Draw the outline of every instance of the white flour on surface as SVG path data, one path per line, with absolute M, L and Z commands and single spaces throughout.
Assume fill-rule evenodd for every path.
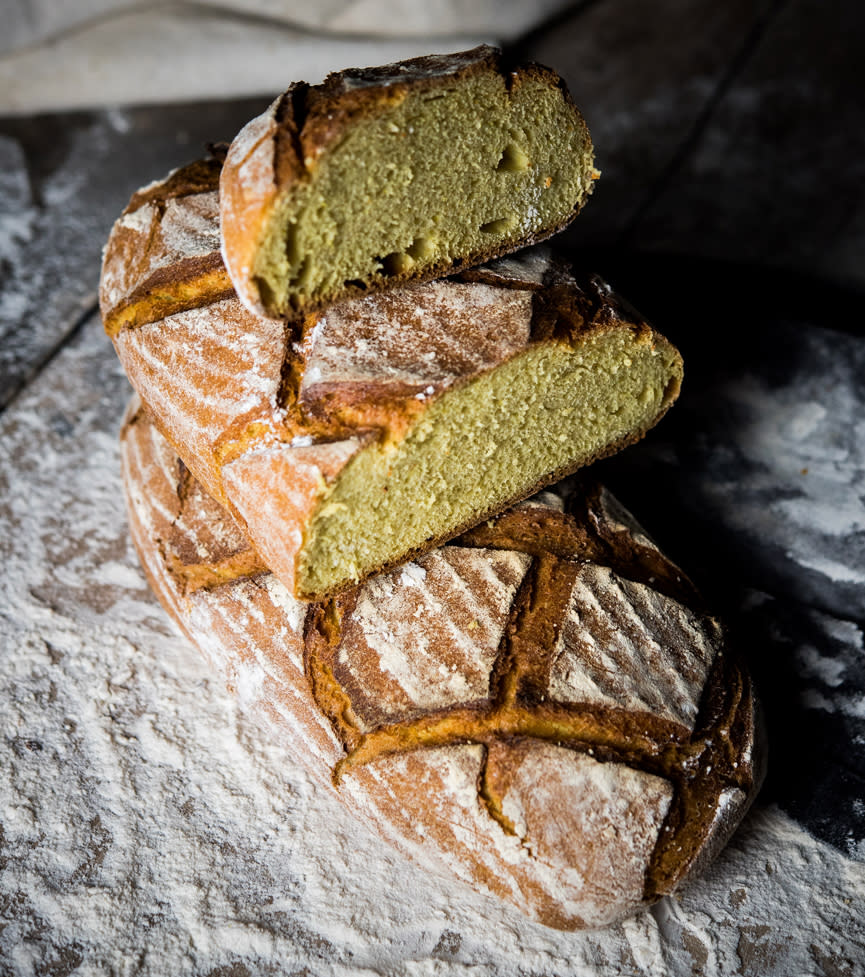
M 776 808 L 757 806 L 706 876 L 652 910 L 606 931 L 564 934 L 527 922 L 517 911 L 407 863 L 355 822 L 333 793 L 323 792 L 304 776 L 282 732 L 232 697 L 170 623 L 147 588 L 129 541 L 123 509 L 116 435 L 128 389 L 96 318 L 0 420 L 0 736 L 0 975 L 261 975 L 581 975 L 860 975 L 865 954 L 865 865 L 813 839 Z M 831 683 L 833 668 L 802 648 L 803 661 Z
M 762 519 L 768 530 L 782 530 L 788 556 L 803 566 L 808 566 L 832 580 L 865 583 L 865 566 L 839 560 L 831 543 L 852 533 L 865 532 L 865 498 L 856 486 L 861 489 L 865 454 L 865 421 L 860 417 L 861 397 L 853 397 L 858 388 L 841 377 L 830 388 L 815 370 L 814 389 L 808 389 L 807 376 L 795 376 L 796 382 L 783 387 L 770 387 L 766 381 L 752 375 L 741 378 L 730 393 L 748 409 L 749 423 L 744 427 L 739 443 L 746 460 L 757 469 L 771 457 L 772 467 L 766 472 L 765 483 L 783 473 L 790 487 L 788 497 L 774 500 Z M 756 505 L 738 513 L 750 529 L 758 517 Z M 754 489 L 760 488 L 756 475 Z

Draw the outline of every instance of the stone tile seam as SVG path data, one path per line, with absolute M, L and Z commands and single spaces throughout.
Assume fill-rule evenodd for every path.
M 40 358 L 31 365 L 30 369 L 18 377 L 11 380 L 9 388 L 0 400 L 0 418 L 10 408 L 14 406 L 16 400 L 34 384 L 43 372 L 82 330 L 91 317 L 99 314 L 98 301 L 94 298 L 86 304 L 72 322 L 71 326 L 60 337 Z

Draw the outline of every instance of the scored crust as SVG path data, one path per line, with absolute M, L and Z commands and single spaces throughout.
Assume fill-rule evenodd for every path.
M 666 411 L 678 393 L 682 369 L 679 353 L 596 276 L 579 281 L 544 249 L 534 249 L 467 272 L 454 279 L 409 286 L 335 306 L 293 328 L 248 312 L 226 287 L 218 252 L 217 161 L 173 174 L 168 181 L 137 194 L 113 229 L 105 252 L 100 295 L 103 319 L 129 378 L 163 432 L 199 481 L 241 522 L 272 569 L 295 595 L 313 598 L 354 583 L 350 576 L 334 586 L 306 589 L 297 579 L 311 524 L 324 510 L 348 468 L 367 452 L 403 443 L 441 403 L 508 368 L 518 375 L 526 356 L 584 349 L 608 335 L 663 363 L 669 374 L 661 401 L 640 420 L 582 456 L 556 463 L 502 497 L 477 506 L 440 531 L 407 542 L 402 551 L 362 568 L 361 577 L 421 553 L 574 469 L 640 438 Z
M 301 605 L 255 560 L 241 531 L 195 483 L 138 404 L 130 406 L 122 437 L 122 459 L 132 535 L 152 585 L 168 611 L 247 703 L 289 729 L 286 744 L 320 782 L 333 784 L 348 807 L 419 864 L 506 900 L 534 919 L 562 929 L 607 925 L 673 891 L 720 850 L 752 801 L 763 775 L 764 745 L 751 681 L 688 580 L 605 490 L 569 482 L 526 502 L 452 543 L 331 601 Z
M 483 263 L 548 238 L 566 227 L 582 208 L 599 174 L 592 165 L 592 147 L 588 130 L 563 81 L 553 70 L 533 63 L 508 65 L 499 49 L 484 45 L 469 51 L 447 55 L 432 55 L 376 68 L 346 70 L 329 75 L 320 86 L 297 82 L 237 134 L 229 149 L 221 175 L 220 190 L 223 236 L 223 257 L 240 299 L 248 308 L 260 314 L 297 320 L 330 304 L 407 283 L 432 280 Z M 262 292 L 254 272 L 265 226 L 285 190 L 314 179 L 318 167 L 354 128 L 400 104 L 406 97 L 448 91 L 484 75 L 500 77 L 508 93 L 535 82 L 558 92 L 567 108 L 579 155 L 572 146 L 563 154 L 572 158 L 572 166 L 582 171 L 582 190 L 569 210 L 543 226 L 528 226 L 520 235 L 429 263 L 367 275 L 356 275 L 345 280 L 337 291 L 307 298 L 300 306 L 276 312 Z

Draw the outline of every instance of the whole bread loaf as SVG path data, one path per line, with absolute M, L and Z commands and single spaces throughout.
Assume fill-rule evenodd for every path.
M 579 281 L 543 249 L 532 249 L 450 279 L 399 288 L 333 306 L 293 327 L 249 312 L 230 290 L 218 252 L 217 161 L 196 165 L 136 194 L 112 231 L 105 253 L 100 294 L 104 321 L 130 380 L 170 442 L 205 488 L 239 520 L 268 564 L 294 595 L 307 598 L 331 594 L 436 545 L 575 469 L 638 439 L 664 414 L 679 392 L 683 366 L 677 350 L 594 276 Z
M 419 864 L 510 902 L 541 923 L 564 929 L 605 925 L 650 904 L 699 872 L 725 842 L 747 809 L 762 778 L 763 742 L 751 681 L 688 581 L 605 490 L 566 484 L 525 502 L 447 545 L 332 600 L 301 604 L 261 565 L 239 527 L 200 487 L 137 403 L 130 407 L 122 437 L 123 468 L 133 538 L 153 587 L 171 616 L 252 707 L 270 714 L 287 732 L 286 743 L 315 776 L 336 788 L 348 807 Z
M 242 302 L 260 314 L 294 318 L 339 300 L 402 282 L 434 279 L 540 241 L 564 227 L 580 210 L 593 186 L 592 146 L 586 125 L 562 81 L 552 70 L 533 64 L 508 66 L 498 50 L 485 46 L 458 54 L 425 57 L 378 68 L 351 70 L 330 75 L 322 85 L 295 84 L 235 137 L 222 170 L 220 199 L 225 262 Z

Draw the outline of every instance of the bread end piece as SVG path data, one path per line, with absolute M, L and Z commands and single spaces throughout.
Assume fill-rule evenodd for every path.
M 224 259 L 239 296 L 249 309 L 271 317 L 295 319 L 342 299 L 408 282 L 434 279 L 489 260 L 547 238 L 567 225 L 583 206 L 597 176 L 589 131 L 560 77 L 539 65 L 506 66 L 498 50 L 483 46 L 461 54 L 421 58 L 381 68 L 332 74 L 321 86 L 295 85 L 239 133 L 228 152 L 220 183 Z

